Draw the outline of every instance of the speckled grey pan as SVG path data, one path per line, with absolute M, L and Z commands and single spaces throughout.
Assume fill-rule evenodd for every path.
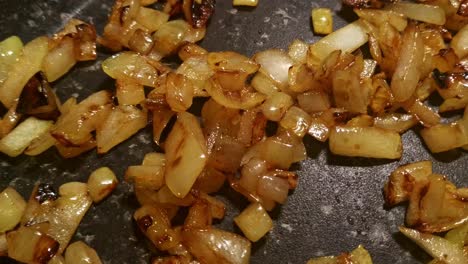
M 397 233 L 397 226 L 404 222 L 404 208 L 400 207 L 389 211 L 384 209 L 381 189 L 389 173 L 400 164 L 426 159 L 434 160 L 434 171 L 448 175 L 455 184 L 467 186 L 468 155 L 462 152 L 452 152 L 437 156 L 430 155 L 413 130 L 403 135 L 404 155 L 400 161 L 394 162 L 336 157 L 327 150 L 327 146 L 306 137 L 305 141 L 308 151 L 309 158 L 298 166 L 300 185 L 289 198 L 287 204 L 274 212 L 275 228 L 270 234 L 253 246 L 252 263 L 303 263 L 310 257 L 334 254 L 355 248 L 359 244 L 365 245 L 377 263 L 425 263 L 430 258 Z M 254 9 L 246 8 L 234 9 L 231 5 L 232 0 L 218 0 L 216 12 L 209 26 L 207 36 L 201 45 L 210 50 L 232 50 L 251 55 L 260 50 L 270 48 L 287 48 L 288 43 L 297 37 L 312 42 L 318 39 L 311 32 L 309 15 L 312 7 L 323 6 L 337 11 L 335 18 L 335 29 L 353 19 L 349 12 L 341 11 L 340 1 L 270 0 L 260 0 L 259 6 Z M 37 157 L 21 157 L 13 159 L 0 155 L 0 190 L 11 184 L 26 197 L 30 194 L 35 181 L 51 182 L 56 186 L 69 181 L 86 181 L 90 172 L 101 166 L 110 166 L 121 179 L 126 166 L 140 163 L 145 153 L 154 150 L 150 129 L 146 129 L 102 157 L 92 153 L 70 160 L 62 160 L 54 149 Z M 127 185 L 122 183 L 111 197 L 100 204 L 92 207 L 84 219 L 74 239 L 82 239 L 94 247 L 106 263 L 147 263 L 151 256 L 131 220 L 131 216 L 137 204 Z M 51 34 L 60 28 L 68 18 L 75 17 L 94 23 L 101 33 L 113 0 L 41 0 L 0 0 L 0 39 L 16 33 L 26 42 L 41 34 Z M 100 71 L 99 63 L 108 55 L 100 53 L 97 63 L 82 63 L 54 85 L 60 98 L 75 96 L 80 100 L 96 90 L 113 87 L 113 82 Z M 218 226 L 236 231 L 231 218 L 247 203 L 233 191 L 226 190 L 221 197 L 226 201 L 231 200 L 227 216 Z M 9 263 L 4 259 L 0 259 L 0 263 Z

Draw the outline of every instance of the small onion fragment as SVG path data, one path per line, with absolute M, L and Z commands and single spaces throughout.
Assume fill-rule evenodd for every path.
M 423 62 L 424 52 L 424 44 L 421 38 L 419 30 L 416 26 L 410 24 L 403 33 L 402 44 L 400 49 L 400 53 L 396 68 L 392 78 L 391 89 L 396 101 L 401 102 L 409 99 L 414 92 L 421 77 L 420 68 Z
M 117 187 L 118 181 L 115 175 L 112 170 L 107 167 L 102 167 L 92 172 L 88 179 L 88 189 L 90 197 L 93 199 L 93 202 L 98 203 L 106 197 Z
M 193 185 L 205 166 L 207 158 L 207 149 L 205 139 L 198 120 L 192 115 L 186 112 L 178 113 L 177 120 L 166 141 L 165 147 L 166 151 L 166 161 L 165 178 L 167 186 L 176 197 L 183 198 L 188 194 Z
M 14 228 L 20 221 L 24 211 L 26 207 L 26 203 L 22 196 L 14 189 L 10 187 L 8 187 L 0 193 L 0 233 L 6 232 Z
M 100 264 L 102 263 L 99 257 L 94 249 L 88 246 L 88 245 L 81 241 L 77 241 L 69 245 L 65 253 L 65 263 L 68 264 Z
M 389 4 L 386 8 L 395 12 L 403 14 L 409 18 L 412 19 L 432 24 L 439 25 L 444 25 L 446 21 L 445 13 L 442 7 L 434 5 L 430 5 L 410 3 L 399 3 Z
M 464 255 L 463 250 L 453 243 L 441 237 L 431 234 L 421 233 L 416 230 L 411 229 L 403 227 L 399 227 L 400 232 L 413 241 L 425 250 L 429 254 L 436 259 L 442 261 L 446 263 L 457 264 L 461 264 L 466 263 L 466 258 Z
M 234 217 L 234 221 L 244 234 L 250 241 L 255 242 L 259 240 L 269 232 L 273 228 L 273 224 L 272 220 L 266 211 L 260 203 L 253 203 L 242 211 L 238 216 Z
M 182 229 L 182 235 L 184 244 L 192 255 L 198 259 L 206 261 L 208 263 L 221 263 L 223 262 L 235 264 L 245 264 L 249 263 L 251 251 L 251 243 L 245 238 L 233 233 L 214 228 L 209 228 L 205 229 Z
M 283 87 L 288 84 L 289 69 L 294 63 L 292 59 L 284 51 L 277 49 L 272 49 L 264 51 L 257 53 L 254 57 L 254 61 L 261 65 L 260 71 L 268 76 L 273 80 Z

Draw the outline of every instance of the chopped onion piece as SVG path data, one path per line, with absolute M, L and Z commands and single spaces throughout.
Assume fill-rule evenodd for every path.
M 265 175 L 260 177 L 258 183 L 257 188 L 257 192 L 260 196 L 265 198 L 269 200 L 272 200 L 281 204 L 284 204 L 287 198 L 289 190 L 289 185 L 287 180 L 276 176 Z
M 298 39 L 296 39 L 289 45 L 288 49 L 288 53 L 289 57 L 294 60 L 295 63 L 301 64 L 306 63 L 307 59 L 307 54 L 309 47 L 309 45 L 303 41 Z
M 398 133 L 377 128 L 371 127 L 338 127 L 331 131 L 329 142 L 331 152 L 338 155 L 375 158 L 398 159 L 402 156 L 402 144 L 400 135 Z
M 339 50 L 350 53 L 357 49 L 368 41 L 368 34 L 361 25 L 361 21 L 356 21 L 326 36 L 310 46 L 308 56 L 311 56 L 319 63 L 323 61 L 334 51 Z
M 41 136 L 49 131 L 53 124 L 53 121 L 40 120 L 33 117 L 30 117 L 24 121 L 6 136 L 0 140 L 0 151 L 12 157 L 15 157 L 21 154 L 31 143 L 35 139 Z
M 81 241 L 77 241 L 69 245 L 65 253 L 65 263 L 68 264 L 100 264 L 102 263 L 99 257 L 94 249 L 88 246 L 88 245 Z
M 399 57 L 394 74 L 392 75 L 391 88 L 396 101 L 401 102 L 409 99 L 416 89 L 421 76 L 420 68 L 423 63 L 424 53 L 424 44 L 419 30 L 415 25 L 411 25 L 406 28 L 403 34 Z
M 400 232 L 413 241 L 425 250 L 429 254 L 436 259 L 442 261 L 446 263 L 457 264 L 462 264 L 466 263 L 466 258 L 464 255 L 463 250 L 453 243 L 441 237 L 431 234 L 421 233 L 415 230 L 403 227 L 399 227 Z
M 153 152 L 145 154 L 142 164 L 144 166 L 162 166 L 164 167 L 166 163 L 166 159 L 164 154 L 162 153 Z
M 280 91 L 280 90 L 277 85 L 273 80 L 263 73 L 261 72 L 257 72 L 251 82 L 252 87 L 257 91 L 263 94 L 267 95 L 271 95 L 275 93 Z
M 284 128 L 289 130 L 299 137 L 303 137 L 308 131 L 309 127 L 311 123 L 311 119 L 310 115 L 300 108 L 295 106 L 291 106 L 287 111 L 284 116 L 281 120 L 279 124 Z
M 158 10 L 156 10 L 152 8 L 141 7 L 138 9 L 138 13 L 135 19 L 140 24 L 146 28 L 151 32 L 157 31 L 161 26 L 169 20 L 169 15 L 165 13 Z
M 225 71 L 229 72 L 234 71 L 242 71 L 250 74 L 254 73 L 259 69 L 259 65 L 255 62 L 247 57 L 238 53 L 230 51 L 225 51 L 223 52 L 213 52 L 209 53 L 207 59 L 208 63 L 213 70 L 218 71 Z
M 159 190 L 164 184 L 164 166 L 158 165 L 142 165 L 140 166 L 129 166 L 125 173 L 125 181 L 133 183 L 135 187 L 139 188 L 143 188 L 151 190 Z
M 194 88 L 192 82 L 187 78 L 183 75 L 174 73 L 169 73 L 166 77 L 166 100 L 171 109 L 176 112 L 182 112 L 187 110 L 192 104 L 193 99 L 194 95 Z
M 379 116 L 374 119 L 374 126 L 377 127 L 388 130 L 393 131 L 400 133 L 402 133 L 406 131 L 417 124 L 417 120 L 414 116 L 409 114 L 394 113 L 390 113 L 382 116 Z
M 112 109 L 103 123 L 98 126 L 96 133 L 97 149 L 98 153 L 105 153 L 114 147 L 138 132 L 141 129 L 147 125 L 147 111 L 138 109 L 137 107 L 128 105 L 121 105 Z
M 333 20 L 331 10 L 328 8 L 313 8 L 311 12 L 311 16 L 313 25 L 313 29 L 316 34 L 329 34 L 333 32 Z
M 428 23 L 438 25 L 444 25 L 446 21 L 445 12 L 440 6 L 432 5 L 421 4 L 411 3 L 405 3 L 399 2 L 401 3 L 394 3 L 386 6 L 386 8 L 395 12 L 400 13 L 408 17 L 408 18 Z
M 255 62 L 261 65 L 260 70 L 263 73 L 279 84 L 280 86 L 284 87 L 288 84 L 289 74 L 289 69 L 294 63 L 292 59 L 283 51 L 278 49 L 271 49 L 257 53 L 254 57 Z
M 459 58 L 463 58 L 467 56 L 468 54 L 468 25 L 466 25 L 461 29 L 459 30 L 450 43 L 450 47 L 452 48 Z
M 45 56 L 42 68 L 46 76 L 48 81 L 52 82 L 58 79 L 66 73 L 76 64 L 75 53 L 74 40 L 70 37 L 64 37 L 58 44 L 58 45 L 48 52 L 49 53 Z
M 59 243 L 50 236 L 38 231 L 32 226 L 28 227 L 21 227 L 17 230 L 7 233 L 8 255 L 11 258 L 24 263 L 47 263 L 51 259 L 52 259 L 59 249 Z
M 437 153 L 447 151 L 456 148 L 461 147 L 468 144 L 468 131 L 466 131 L 462 124 L 458 123 L 453 124 L 439 124 L 431 127 L 425 128 L 421 131 L 421 135 L 424 141 L 432 153 Z
M 265 102 L 261 106 L 262 112 L 267 119 L 275 121 L 280 121 L 283 116 L 286 112 L 293 104 L 293 99 L 288 94 L 281 92 L 276 92 L 269 96 Z
M 244 234 L 250 241 L 255 242 L 259 240 L 269 232 L 273 228 L 273 224 L 272 220 L 266 211 L 260 203 L 253 203 L 242 211 L 238 216 L 234 217 L 234 222 L 237 224 Z
M 262 94 L 254 92 L 247 92 L 240 94 L 238 92 L 234 92 L 224 91 L 222 87 L 216 78 L 211 78 L 208 82 L 205 88 L 206 90 L 212 97 L 216 102 L 226 107 L 236 109 L 249 109 L 254 107 L 258 105 L 265 100 L 265 96 Z
M 9 72 L 11 68 L 17 61 L 21 53 L 23 46 L 23 44 L 20 38 L 16 36 L 12 36 L 0 42 L 0 87 L 8 76 Z
M 300 93 L 297 97 L 299 107 L 308 113 L 311 113 L 324 111 L 330 108 L 331 106 L 330 100 L 328 95 L 324 92 L 320 91 L 312 91 L 301 94 Z
M 257 6 L 258 2 L 258 0 L 233 0 L 233 6 L 253 6 L 253 7 Z
M 160 72 L 153 65 L 149 63 L 148 59 L 136 53 L 130 52 L 123 52 L 112 56 L 108 58 L 102 63 L 102 67 L 103 71 L 111 77 L 115 79 L 128 79 L 140 84 L 152 87 L 155 87 Z
M 221 263 L 223 262 L 235 264 L 245 264 L 249 263 L 251 251 L 251 243 L 243 237 L 233 233 L 214 228 L 209 228 L 205 229 L 182 229 L 182 235 L 184 244 L 192 255 L 201 260 L 206 261 L 206 263 Z
M 8 76 L 0 87 L 0 101 L 9 109 L 19 97 L 23 88 L 32 76 L 41 70 L 42 63 L 48 51 L 48 43 L 49 41 L 47 37 L 39 37 L 26 44 L 23 49 L 22 54 L 18 59 L 18 61 L 13 65 L 8 74 Z
M 117 187 L 118 181 L 115 175 L 112 170 L 107 167 L 102 167 L 92 172 L 88 179 L 88 188 L 89 194 L 95 203 L 99 202 L 109 195 L 113 190 Z
M 8 231 L 14 228 L 20 221 L 26 207 L 26 203 L 22 196 L 18 193 L 17 193 L 15 189 L 8 187 L 0 193 L 0 233 Z
M 174 195 L 180 198 L 186 197 L 193 185 L 205 166 L 207 158 L 207 151 L 206 142 L 201 129 L 199 122 L 196 117 L 186 112 L 178 113 L 177 120 L 166 141 L 165 147 L 166 151 L 166 159 L 165 180 L 167 185 Z

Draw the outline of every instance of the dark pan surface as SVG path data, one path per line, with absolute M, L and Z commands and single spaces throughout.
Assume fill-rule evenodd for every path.
M 401 164 L 427 159 L 434 161 L 434 171 L 446 175 L 458 186 L 467 186 L 468 156 L 463 152 L 455 151 L 435 156 L 430 154 L 422 144 L 415 131 L 410 131 L 403 136 L 404 156 L 400 161 L 392 161 L 337 157 L 329 153 L 327 144 L 318 143 L 309 137 L 305 138 L 309 158 L 297 166 L 300 182 L 299 186 L 289 198 L 286 204 L 272 213 L 276 223 L 273 231 L 259 242 L 253 245 L 252 263 L 305 263 L 310 257 L 335 254 L 352 249 L 362 243 L 370 252 L 375 263 L 426 263 L 430 258 L 410 242 L 397 233 L 397 226 L 403 224 L 405 208 L 401 207 L 389 210 L 383 208 L 382 187 L 390 172 Z M 293 39 L 298 38 L 311 42 L 319 39 L 311 33 L 310 18 L 310 8 L 319 6 L 331 8 L 338 12 L 335 16 L 335 29 L 340 27 L 352 18 L 347 11 L 342 11 L 340 1 L 262 0 L 256 9 L 244 8 L 234 9 L 231 4 L 232 0 L 218 0 L 216 12 L 210 23 L 207 36 L 201 45 L 211 50 L 233 50 L 249 55 L 268 48 L 286 48 Z M 27 198 L 36 181 L 49 182 L 56 186 L 69 181 L 86 181 L 91 171 L 102 166 L 110 166 L 121 180 L 127 166 L 140 163 L 145 153 L 156 150 L 149 129 L 145 129 L 104 156 L 99 156 L 94 152 L 69 160 L 62 159 L 54 149 L 36 157 L 23 156 L 13 159 L 0 154 L 0 190 L 12 185 Z M 105 263 L 148 263 L 151 255 L 135 228 L 131 218 L 137 204 L 129 185 L 122 183 L 108 199 L 90 209 L 73 239 L 85 241 L 95 248 Z M 21 0 L 1 0 L 0 5 L 0 39 L 16 34 L 26 42 L 39 35 L 55 33 L 70 17 L 76 17 L 95 24 L 100 33 L 112 4 L 112 0 L 51 0 L 43 1 Z M 60 98 L 64 99 L 75 95 L 80 101 L 97 89 L 112 88 L 114 82 L 99 69 L 100 62 L 109 55 L 101 52 L 96 63 L 82 63 L 54 85 Z M 244 199 L 227 188 L 220 197 L 226 201 L 231 200 L 226 219 L 216 225 L 226 229 L 238 231 L 231 220 L 246 204 Z M 0 263 L 11 263 L 1 257 Z

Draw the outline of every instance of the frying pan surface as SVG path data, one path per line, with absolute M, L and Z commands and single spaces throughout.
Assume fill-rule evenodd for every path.
M 397 227 L 404 222 L 404 206 L 388 210 L 383 207 L 382 187 L 390 173 L 399 165 L 422 160 L 434 160 L 434 171 L 445 175 L 458 186 L 468 186 L 468 157 L 465 152 L 454 151 L 432 156 L 421 142 L 416 130 L 403 134 L 404 154 L 401 160 L 397 161 L 337 157 L 330 153 L 327 145 L 306 137 L 305 141 L 309 158 L 296 166 L 299 177 L 299 186 L 290 196 L 287 203 L 272 213 L 275 223 L 273 231 L 259 242 L 253 244 L 252 263 L 305 263 L 310 257 L 336 254 L 353 249 L 361 243 L 369 250 L 375 263 L 427 263 L 430 257 L 397 232 Z M 286 48 L 293 39 L 300 38 L 310 43 L 319 39 L 311 32 L 310 11 L 313 7 L 328 7 L 335 11 L 334 22 L 335 30 L 354 19 L 351 10 L 341 7 L 341 1 L 261 0 L 257 8 L 233 8 L 230 0 L 218 0 L 216 12 L 209 25 L 207 35 L 200 45 L 211 51 L 224 50 L 233 50 L 250 56 L 261 50 L 272 48 Z M 109 166 L 121 180 L 126 167 L 140 163 L 145 153 L 155 151 L 156 147 L 151 138 L 151 129 L 147 128 L 118 146 L 107 154 L 100 156 L 93 152 L 68 160 L 62 159 L 54 149 L 35 157 L 20 156 L 14 159 L 0 154 L 0 190 L 13 185 L 24 197 L 28 197 L 36 181 L 49 182 L 56 186 L 71 181 L 86 181 L 92 171 L 102 166 Z M 104 263 L 149 263 L 151 253 L 132 221 L 132 214 L 138 205 L 129 185 L 122 183 L 108 199 L 89 209 L 73 240 L 83 240 L 96 249 Z M 69 18 L 76 17 L 96 25 L 98 32 L 101 33 L 113 0 L 50 0 L 44 1 L 22 0 L 1 0 L 0 5 L 0 39 L 13 35 L 19 35 L 25 43 L 38 35 L 52 34 L 61 28 Z M 114 82 L 100 70 L 100 62 L 110 55 L 100 51 L 97 62 L 79 63 L 71 72 L 54 84 L 58 96 L 62 99 L 74 96 L 81 100 L 99 89 L 113 89 Z M 239 232 L 232 220 L 247 204 L 244 199 L 228 188 L 224 188 L 219 197 L 228 203 L 227 217 L 216 225 L 222 228 Z M 0 258 L 0 263 L 15 263 L 8 260 Z

